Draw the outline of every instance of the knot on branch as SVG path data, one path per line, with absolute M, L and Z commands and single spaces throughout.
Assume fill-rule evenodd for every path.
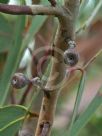
M 47 136 L 48 133 L 51 125 L 49 122 L 43 122 L 40 124 L 41 130 L 41 136 Z
M 77 46 L 76 45 L 75 41 L 67 39 L 65 39 L 66 45 L 67 43 L 68 48 L 73 49 Z
M 55 7 L 56 5 L 56 0 L 48 0 L 51 4 L 51 5 Z

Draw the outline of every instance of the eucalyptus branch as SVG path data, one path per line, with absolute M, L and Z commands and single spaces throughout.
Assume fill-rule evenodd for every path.
M 60 93 L 61 87 L 63 86 L 60 86 L 56 89 L 55 87 L 52 92 L 51 90 L 50 92 L 50 88 L 51 88 L 57 84 L 58 84 L 62 81 L 65 76 L 65 67 L 64 63 L 54 63 L 56 62 L 52 60 L 52 66 L 48 82 L 47 81 L 46 88 L 49 90 L 45 92 L 44 95 L 42 102 L 40 113 L 39 117 L 36 131 L 35 136 L 39 136 L 43 134 L 43 136 L 49 136 L 51 132 L 51 130 L 53 123 L 55 113 L 57 102 L 58 97 Z M 66 44 L 66 38 L 68 43 L 68 40 L 75 40 L 75 25 L 76 19 L 78 15 L 78 11 L 80 3 L 80 1 L 78 0 L 65 0 L 65 3 L 63 7 L 63 15 L 59 17 L 59 25 L 56 36 L 55 37 L 54 46 L 62 50 L 63 52 L 68 48 Z M 63 58 L 62 56 L 55 52 L 54 53 L 54 57 L 56 57 L 56 59 L 61 61 Z M 57 74 L 55 73 L 59 73 L 57 77 L 53 80 L 49 80 L 53 78 L 54 77 L 52 76 Z M 50 126 L 45 127 L 47 123 Z M 69 13 L 70 10 L 70 15 Z
M 10 5 L 4 4 L 0 4 L 0 12 L 7 13 L 5 14 L 20 15 L 52 15 L 59 16 L 61 13 L 61 7 L 54 7 L 50 6 L 38 5 L 32 5 L 28 6 L 22 5 L 23 6 L 15 5 Z
M 71 48 L 72 51 L 75 46 L 73 46 L 73 42 L 75 39 L 75 27 L 76 19 L 78 15 L 78 13 L 80 2 L 79 0 L 64 0 L 64 5 L 62 6 L 55 6 L 57 7 L 50 6 L 36 5 L 26 6 L 8 5 L 4 4 L 0 4 L 0 12 L 7 13 L 7 14 L 22 15 L 20 14 L 27 15 L 53 15 L 57 17 L 58 17 L 59 23 L 59 25 L 56 36 L 55 35 L 54 46 L 58 49 L 59 49 L 64 53 L 66 49 Z M 55 62 L 53 58 L 52 62 L 52 66 L 50 74 L 49 79 L 46 85 L 46 90 L 44 90 L 44 96 L 43 98 L 40 112 L 37 126 L 35 134 L 35 136 L 49 136 L 50 134 L 54 119 L 57 102 L 60 92 L 62 86 L 60 84 L 60 86 L 56 88 L 55 86 L 61 82 L 64 79 L 65 75 L 65 64 L 63 60 L 63 54 L 62 56 L 58 54 L 55 50 L 54 55 L 54 56 L 57 60 L 61 60 L 57 63 Z M 35 85 L 40 86 L 42 89 L 43 91 L 42 84 L 39 79 L 40 78 L 35 78 L 32 80 L 27 79 L 24 75 L 20 74 L 15 74 L 12 80 L 12 85 L 18 89 L 25 86 L 26 85 L 31 82 L 32 83 Z M 69 59 L 70 57 L 73 61 L 73 54 L 70 52 L 71 53 Z M 57 77 L 53 79 L 53 75 L 57 75 L 55 74 L 58 73 Z M 50 88 L 53 88 L 52 92 L 51 90 L 50 92 Z M 59 63 L 62 61 L 64 63 Z M 69 52 L 67 52 L 68 54 L 69 56 Z M 70 45 L 71 43 L 71 47 Z

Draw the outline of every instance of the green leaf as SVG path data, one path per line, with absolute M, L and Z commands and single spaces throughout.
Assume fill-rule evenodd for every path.
M 91 118 L 92 116 L 95 112 L 100 106 L 102 103 L 102 96 L 98 94 L 97 94 L 89 105 L 87 109 L 86 109 L 84 113 L 82 113 L 78 119 L 76 121 L 72 128 L 72 131 L 70 132 L 70 136 L 77 136 L 82 128 L 86 125 Z M 101 89 L 102 91 L 102 88 Z
M 10 51 L 6 64 L 3 75 L 2 74 L 2 79 L 0 83 L 0 104 L 3 105 L 5 103 L 6 99 L 7 96 L 9 92 L 10 82 L 12 76 L 18 67 L 19 64 L 24 52 L 28 45 L 34 37 L 34 36 L 38 31 L 44 22 L 46 18 L 46 16 L 42 17 L 44 16 L 37 16 L 33 18 L 35 19 L 33 19 L 30 27 L 28 32 L 25 36 L 25 37 L 22 42 L 22 33 L 24 29 L 24 27 L 25 21 L 24 16 L 20 16 L 18 21 L 17 22 L 16 31 L 14 35 L 15 39 L 14 40 L 14 45 L 12 49 Z
M 13 45 L 9 53 L 7 60 L 2 76 L 0 84 L 0 104 L 2 105 L 5 101 L 8 94 L 9 89 L 10 85 L 10 80 L 12 76 L 16 70 L 19 64 L 18 60 L 20 49 L 21 51 L 22 37 L 22 33 L 24 29 L 25 23 L 25 17 L 23 16 L 19 16 L 21 17 L 18 17 L 16 28 L 14 36 L 14 42 L 12 43 Z
M 5 17 L 1 14 L 0 15 L 0 52 L 8 51 L 9 48 L 10 50 L 13 33 L 13 27 L 12 26 Z
M 5 4 L 9 2 L 9 0 L 0 0 L 0 3 L 5 3 Z
M 78 90 L 77 94 L 74 108 L 71 122 L 69 128 L 69 133 L 70 135 L 70 131 L 71 131 L 77 115 L 78 114 L 78 110 L 81 100 L 84 89 L 85 81 L 85 73 L 82 73 L 82 74 L 78 88 Z
M 21 123 L 21 119 L 19 122 L 18 120 L 15 124 L 11 125 L 2 131 L 0 131 L 0 135 L 3 136 L 8 136 L 8 134 L 11 136 L 15 136 L 15 135 L 18 131 L 20 127 Z
M 10 136 L 14 136 L 19 129 L 23 120 L 24 120 L 24 118 L 27 112 L 27 109 L 26 108 L 22 106 L 17 105 L 15 106 L 9 106 L 1 108 L 0 109 L 0 136 L 7 136 L 9 134 Z

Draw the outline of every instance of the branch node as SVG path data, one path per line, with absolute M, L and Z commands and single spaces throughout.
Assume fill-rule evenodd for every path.
M 51 125 L 49 122 L 44 122 L 40 124 L 41 130 L 42 128 L 41 135 L 42 136 L 47 136 L 49 129 Z
M 66 40 L 65 38 L 65 41 L 68 46 L 68 48 L 72 49 L 76 47 L 76 44 L 74 40 L 71 40 L 67 38 Z
M 51 4 L 51 6 L 55 7 L 56 5 L 56 0 L 48 0 Z

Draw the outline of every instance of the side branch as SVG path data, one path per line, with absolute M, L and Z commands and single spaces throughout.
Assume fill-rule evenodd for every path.
M 0 4 L 0 12 L 8 14 L 17 15 L 52 15 L 59 16 L 61 13 L 61 7 L 55 7 L 40 5 L 34 5 L 28 6 L 22 5 L 24 6 L 14 5 Z

